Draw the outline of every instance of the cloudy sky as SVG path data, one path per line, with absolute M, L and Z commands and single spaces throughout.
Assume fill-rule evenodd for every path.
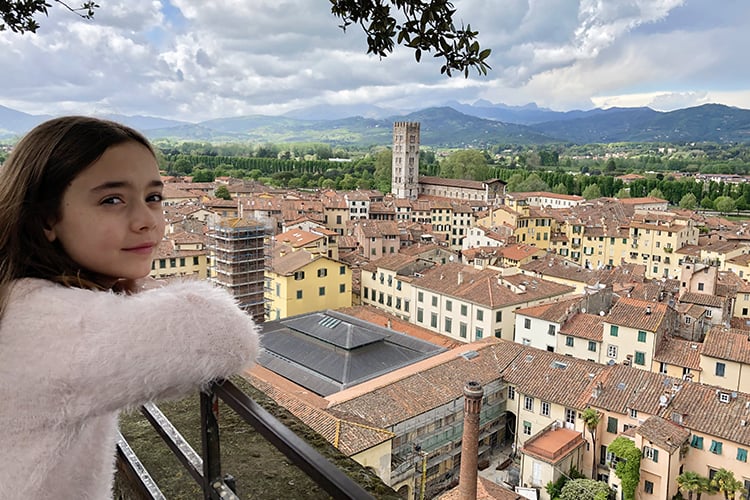
M 408 111 L 452 101 L 472 103 L 479 99 L 510 105 L 532 104 L 557 110 L 618 106 L 647 106 L 664 111 L 712 102 L 750 109 L 750 66 L 745 62 L 750 44 L 750 1 L 742 0 L 454 0 L 458 19 L 479 30 L 482 46 L 492 49 L 490 75 L 447 78 L 439 74 L 440 60 L 425 56 L 419 65 L 405 48 L 383 60 L 367 55 L 364 34 L 355 26 L 342 33 L 325 0 L 101 0 L 93 21 L 81 20 L 55 4 L 37 34 L 0 33 L 0 105 L 33 114 L 138 114 L 193 121 L 252 114 L 280 114 L 315 105 L 371 105 Z

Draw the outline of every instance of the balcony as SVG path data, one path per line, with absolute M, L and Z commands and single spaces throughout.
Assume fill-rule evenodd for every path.
M 284 497 L 299 499 L 399 498 L 396 493 L 371 472 L 342 454 L 321 437 L 244 380 L 239 377 L 230 381 L 221 381 L 199 396 L 161 405 L 164 411 L 151 404 L 141 407 L 142 419 L 136 412 L 121 416 L 121 431 L 125 439 L 118 441 L 115 498 L 202 498 L 206 499 L 275 498 L 282 492 Z M 349 477 L 357 477 L 358 484 Z

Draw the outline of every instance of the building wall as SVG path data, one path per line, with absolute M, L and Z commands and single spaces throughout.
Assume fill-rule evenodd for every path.
M 364 467 L 372 469 L 376 475 L 382 479 L 385 484 L 390 484 L 392 440 L 388 440 L 378 445 L 351 456 L 352 460 L 353 459 Z
M 700 358 L 701 374 L 701 382 L 706 384 L 724 388 L 731 391 L 735 391 L 750 392 L 750 366 L 734 361 L 710 357 L 701 354 Z M 724 374 L 720 376 L 720 372 L 717 369 L 717 364 L 724 364 Z
M 152 269 L 149 275 L 154 278 L 162 278 L 176 276 L 196 276 L 202 279 L 208 278 L 208 257 L 207 253 L 199 255 L 191 255 L 196 252 L 189 252 L 189 255 L 183 257 L 178 254 L 174 257 L 155 259 L 152 263 Z
M 352 306 L 351 286 L 352 286 L 351 270 L 348 265 L 324 257 L 314 260 L 297 271 L 296 275 L 280 275 L 272 271 L 266 271 L 266 279 L 265 296 L 267 304 L 267 320 L 274 320 L 311 312 Z M 326 276 L 318 276 L 319 271 Z M 321 288 L 325 290 L 321 296 Z M 302 278 L 300 273 L 305 273 Z

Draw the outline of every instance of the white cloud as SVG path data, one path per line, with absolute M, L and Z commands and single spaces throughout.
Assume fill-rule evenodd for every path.
M 743 23 L 750 13 L 750 2 L 726 0 L 721 9 L 708 0 L 506 0 L 500 5 L 480 0 L 456 0 L 457 20 L 479 30 L 483 45 L 492 48 L 490 76 L 446 79 L 439 74 L 440 61 L 425 53 L 422 64 L 416 65 L 412 51 L 401 48 L 384 60 L 366 54 L 364 35 L 356 25 L 342 32 L 326 3 L 297 0 L 223 0 L 217 1 L 173 0 L 169 3 L 152 0 L 103 2 L 92 21 L 81 20 L 58 6 L 52 7 L 38 35 L 0 34 L 0 65 L 3 69 L 0 104 L 30 113 L 111 112 L 197 120 L 254 113 L 275 114 L 317 104 L 371 104 L 408 110 L 455 101 L 470 102 L 479 98 L 518 106 L 530 102 L 560 110 L 632 103 L 661 109 L 715 101 L 744 106 L 750 99 L 750 67 L 741 63 L 750 35 Z

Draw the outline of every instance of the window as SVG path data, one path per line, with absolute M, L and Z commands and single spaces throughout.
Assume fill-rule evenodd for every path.
M 405 312 L 409 312 L 410 310 L 410 302 L 407 298 L 407 300 L 404 300 L 404 310 Z
M 541 402 L 541 415 L 549 417 L 550 415 L 550 403 L 548 402 Z
M 617 325 L 611 325 L 610 328 L 610 335 L 614 337 L 616 337 L 618 336 L 619 328 Z
M 638 411 L 635 409 L 630 408 L 632 409 L 629 410 L 629 414 L 631 418 L 636 419 L 638 416 Z
M 467 306 L 464 304 L 462 304 L 460 308 L 460 312 L 462 316 L 467 316 Z
M 170 258 L 170 267 L 174 268 L 175 266 L 176 268 L 176 258 Z
M 530 329 L 531 327 L 531 319 L 529 318 L 525 318 L 524 321 L 524 328 L 526 329 Z
M 317 275 L 319 278 L 322 277 L 326 277 L 327 275 L 327 269 L 323 268 L 317 270 Z
M 438 303 L 438 297 L 436 296 L 432 296 L 432 305 L 433 307 L 437 307 Z
M 662 374 L 666 374 L 667 372 L 667 364 L 664 362 L 660 362 L 659 365 L 659 373 Z
M 704 283 L 700 282 L 702 283 L 698 283 L 698 291 L 704 291 Z
M 452 319 L 450 318 L 445 318 L 444 327 L 444 328 L 447 333 L 451 333 L 452 325 Z
M 462 322 L 460 324 L 460 329 L 459 334 L 461 338 L 466 338 L 467 334 L 467 324 Z
M 496 322 L 501 322 L 502 320 L 502 311 L 500 310 L 498 311 L 496 311 Z
M 437 314 L 435 313 L 431 313 L 431 317 L 430 326 L 433 328 L 437 328 L 438 318 Z
M 446 311 L 451 312 L 452 310 L 452 302 L 451 300 L 447 300 L 446 303 Z
M 616 434 L 617 432 L 618 423 L 618 419 L 613 417 L 608 417 L 607 426 L 607 432 Z
M 417 295 L 417 301 L 419 302 L 423 302 L 424 300 L 424 296 L 422 291 L 419 291 Z
M 523 424 L 523 433 L 526 435 L 531 435 L 532 431 L 532 427 L 530 422 L 526 421 L 524 421 Z
M 595 352 L 596 352 L 596 342 L 594 341 L 588 341 L 588 351 Z
M 703 449 L 703 437 L 695 435 L 693 435 L 691 441 L 690 446 L 697 449 Z
M 340 275 L 344 275 L 346 272 L 346 266 L 342 266 L 344 265 L 340 266 L 339 271 Z
M 346 291 L 346 285 L 344 284 L 340 284 L 339 287 L 339 293 L 345 293 Z M 390 301 L 390 297 L 389 295 L 389 299 Z
M 743 462 L 747 462 L 747 459 L 748 453 L 747 449 L 739 448 L 737 450 L 736 460 Z
M 276 283 L 276 296 L 279 297 L 281 296 L 281 288 L 280 283 Z
M 565 411 L 565 422 L 575 425 L 576 414 L 576 410 L 568 408 L 566 408 Z
M 615 345 L 608 345 L 607 350 L 607 356 L 614 359 L 617 358 L 618 347 Z
M 199 265 L 199 257 L 193 257 L 193 265 Z
M 325 296 L 326 290 L 324 286 L 323 287 L 319 287 L 319 296 Z
M 484 311 L 480 309 L 477 309 L 476 313 L 476 317 L 477 321 L 483 321 L 483 315 Z
M 508 388 L 508 399 L 510 400 L 514 400 L 515 398 L 515 391 L 514 387 L 510 386 Z
M 654 488 L 654 483 L 648 480 L 644 480 L 644 492 L 647 494 L 653 494 Z
M 722 454 L 723 443 L 719 441 L 713 440 L 712 441 L 711 445 L 709 449 L 710 452 L 718 455 Z
M 400 297 L 396 297 L 396 301 L 395 305 L 396 309 L 401 309 L 401 299 Z
M 635 360 L 634 360 L 636 365 L 644 366 L 645 364 L 645 353 L 636 351 L 635 354 Z
M 574 345 L 574 337 L 570 336 L 567 336 L 566 339 L 566 346 L 571 347 L 575 346 Z
M 297 280 L 304 280 L 305 276 L 305 272 L 303 271 L 298 271 L 294 273 L 294 279 Z
M 647 332 L 645 331 L 638 331 L 638 339 L 637 337 L 638 342 L 642 342 L 645 343 L 647 338 Z
M 534 403 L 533 405 L 534 400 L 533 398 L 529 396 L 525 396 L 524 399 L 524 409 L 527 411 L 533 411 L 533 409 Z
M 643 449 L 643 457 L 647 459 L 649 459 L 656 463 L 658 463 L 658 451 L 657 449 L 646 446 Z
M 303 291 L 301 290 L 297 290 L 296 293 L 296 298 L 298 299 L 302 299 L 303 297 Z
M 364 287 L 364 298 L 367 299 L 368 299 L 368 297 L 369 289 L 366 287 Z
M 715 368 L 715 375 L 719 377 L 724 377 L 725 375 L 725 370 L 726 366 L 725 363 L 719 362 L 717 362 Z
M 423 321 L 423 314 L 424 312 L 422 308 L 418 308 L 417 311 L 417 322 L 422 323 Z

